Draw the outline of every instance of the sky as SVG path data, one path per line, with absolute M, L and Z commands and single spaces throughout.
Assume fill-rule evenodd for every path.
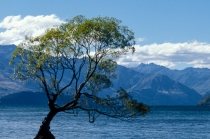
M 64 0 L 57 1 L 47 0 L 23 0 L 19 1 L 15 0 L 2 0 L 0 3 L 0 45 L 18 44 L 21 43 L 26 35 L 31 36 L 37 36 L 43 34 L 46 29 L 55 26 L 59 25 L 67 20 L 69 20 L 78 15 L 83 15 L 87 18 L 102 16 L 114 17 L 122 21 L 121 25 L 125 25 L 135 33 L 136 45 L 135 44 L 136 52 L 133 54 L 128 54 L 117 59 L 118 64 L 128 67 L 134 67 L 142 63 L 153 63 L 165 66 L 172 69 L 183 69 L 187 67 L 206 68 L 204 67 L 210 68 L 210 1 L 206 0 L 201 1 L 195 0 L 134 0 L 130 1 L 126 0 Z

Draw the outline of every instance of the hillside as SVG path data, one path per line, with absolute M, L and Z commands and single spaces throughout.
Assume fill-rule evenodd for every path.
M 0 104 L 3 105 L 47 105 L 47 97 L 43 94 L 45 93 L 35 92 L 23 91 L 25 92 L 20 92 L 12 94 L 10 94 L 1 98 L 0 99 Z
M 38 87 L 38 86 L 31 82 L 29 82 L 25 84 L 21 83 L 22 82 L 15 81 L 11 79 L 11 75 L 13 74 L 13 67 L 9 66 L 9 62 L 12 54 L 16 47 L 15 45 L 1 45 L 0 48 L 0 97 L 5 95 L 10 94 L 17 92 L 24 91 L 34 91 L 39 90 Z
M 198 102 L 197 106 L 210 106 L 210 95 L 207 96 L 203 98 Z

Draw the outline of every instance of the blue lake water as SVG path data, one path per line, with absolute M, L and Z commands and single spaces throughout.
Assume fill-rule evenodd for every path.
M 56 116 L 53 120 L 51 126 L 51 132 L 55 135 L 56 139 L 206 139 L 210 138 L 210 108 L 186 107 L 152 107 L 150 113 L 145 116 L 138 118 L 128 122 L 110 118 L 108 119 L 103 116 L 99 117 L 96 122 L 92 124 L 87 121 L 87 117 L 83 112 L 77 117 L 75 117 L 65 113 L 62 113 Z M 34 138 L 44 117 L 46 116 L 48 110 L 46 107 L 18 106 L 20 107 L 8 106 L 0 106 L 0 139 L 30 139 Z

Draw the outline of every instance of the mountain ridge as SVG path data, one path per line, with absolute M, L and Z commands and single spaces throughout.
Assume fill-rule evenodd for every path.
M 210 83 L 210 69 L 204 68 L 191 68 L 193 67 L 186 68 L 182 70 L 171 70 L 163 66 L 160 66 L 153 63 L 149 63 L 151 64 L 141 64 L 136 67 L 132 68 L 132 69 L 141 73 L 158 74 L 166 75 L 167 76 L 174 80 L 179 82 L 195 90 L 200 94 L 203 96 L 207 95 L 209 93 L 210 89 L 208 86 Z
M 179 82 L 170 78 L 166 75 L 149 73 L 142 73 L 137 70 L 125 67 L 118 65 L 116 70 L 116 74 L 118 78 L 112 79 L 113 85 L 111 88 L 105 90 L 100 93 L 101 96 L 112 95 L 121 87 L 128 91 L 134 98 L 147 104 L 152 105 L 196 105 L 202 96 L 194 90 Z M 8 66 L 9 61 L 12 53 L 17 46 L 11 45 L 13 46 L 7 45 L 9 46 L 0 46 L 0 60 L 2 68 L 0 68 L 0 97 L 3 96 L 19 92 L 23 92 L 27 91 L 32 92 L 39 92 L 40 90 L 38 86 L 32 81 L 28 83 L 24 84 L 17 81 L 12 80 L 10 77 L 13 72 L 13 67 Z M 161 67 L 160 66 L 159 71 L 165 68 Z M 140 67 L 144 70 L 146 68 Z M 164 70 L 170 70 L 169 68 Z M 148 69 L 145 71 L 149 71 Z M 152 65 L 155 66 L 157 65 Z
M 167 76 L 158 74 L 140 74 L 132 77 L 129 81 L 130 83 L 134 83 L 131 88 L 126 89 L 133 97 L 139 101 L 143 102 L 150 105 L 194 105 L 201 99 L 201 95 L 199 94 L 194 90 L 178 82 L 171 79 Z

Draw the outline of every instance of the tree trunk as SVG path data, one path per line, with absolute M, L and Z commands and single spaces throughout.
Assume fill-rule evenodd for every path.
M 43 121 L 41 126 L 40 127 L 40 128 L 35 138 L 33 139 L 55 139 L 54 135 L 50 132 L 50 123 L 55 115 L 59 112 L 55 110 L 50 110 L 50 111 Z

